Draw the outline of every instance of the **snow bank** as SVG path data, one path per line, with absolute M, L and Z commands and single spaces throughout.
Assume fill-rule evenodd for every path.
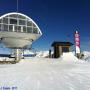
M 74 54 L 71 52 L 67 53 L 62 53 L 64 54 L 60 57 L 64 60 L 67 61 L 72 61 L 70 60 L 74 61 L 78 61 L 78 59 L 75 55 L 74 57 Z
M 39 51 L 41 52 L 36 52 L 36 57 L 49 57 L 49 51 Z
M 25 50 L 24 53 L 24 55 L 28 55 L 29 54 L 34 55 L 35 53 L 34 52 L 29 50 Z
M 49 57 L 49 51 L 42 51 L 34 52 L 29 50 L 25 50 L 24 53 L 24 55 L 34 55 L 36 57 L 45 57 L 43 58 L 48 57 Z M 52 51 L 52 53 L 53 53 L 53 52 Z
M 84 56 L 84 60 L 86 61 L 89 61 L 90 63 L 90 52 L 86 51 L 83 52 Z

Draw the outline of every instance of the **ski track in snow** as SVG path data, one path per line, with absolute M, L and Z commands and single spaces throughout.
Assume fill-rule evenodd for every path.
M 31 58 L 31 60 L 23 60 L 19 63 L 10 65 L 0 65 L 0 87 L 11 87 L 16 86 L 17 88 L 17 90 L 90 90 L 90 63 L 86 62 L 75 62 L 61 61 L 58 59 L 52 59 L 36 58 Z

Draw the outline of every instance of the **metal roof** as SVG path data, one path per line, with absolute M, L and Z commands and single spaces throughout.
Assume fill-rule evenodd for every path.
M 66 42 L 58 41 L 54 41 L 51 46 L 71 46 L 74 45 L 70 42 Z

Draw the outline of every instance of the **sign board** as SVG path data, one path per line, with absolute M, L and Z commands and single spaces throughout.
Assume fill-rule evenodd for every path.
M 80 53 L 80 36 L 78 31 L 75 31 L 75 41 L 76 53 Z

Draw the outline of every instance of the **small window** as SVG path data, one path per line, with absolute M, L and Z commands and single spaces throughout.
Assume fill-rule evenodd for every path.
M 0 23 L 2 23 L 2 19 L 0 19 Z
M 14 31 L 17 32 L 18 32 L 18 27 L 16 26 L 14 26 Z
M 32 27 L 27 27 L 27 33 L 32 33 Z
M 9 25 L 9 31 L 13 32 L 13 25 Z
M 4 31 L 8 31 L 8 25 L 3 25 Z
M 27 22 L 27 26 L 32 26 L 32 22 L 28 21 Z
M 62 47 L 62 52 L 69 52 L 69 47 Z
M 13 15 L 9 15 L 9 17 L 17 18 L 18 16 L 18 14 L 11 14 Z
M 24 20 L 19 20 L 19 25 L 26 25 L 26 21 Z
M 17 19 L 10 19 L 10 24 L 17 24 Z
M 8 18 L 3 18 L 3 23 L 8 24 Z
M 26 28 L 27 27 L 23 26 L 23 33 L 24 33 L 28 32 L 26 30 Z
M 34 25 L 33 23 L 33 27 L 36 27 L 35 23 Z
M 5 25 L 1 24 L 1 29 L 4 30 L 4 26 Z
M 18 18 L 22 19 L 26 19 L 27 18 L 21 15 L 18 15 Z
M 21 26 L 17 26 L 18 33 L 19 32 L 21 32 Z
M 1 25 L 2 26 L 0 23 L 0 31 L 2 31 Z
M 33 28 L 33 33 L 38 34 L 38 32 L 37 28 Z

